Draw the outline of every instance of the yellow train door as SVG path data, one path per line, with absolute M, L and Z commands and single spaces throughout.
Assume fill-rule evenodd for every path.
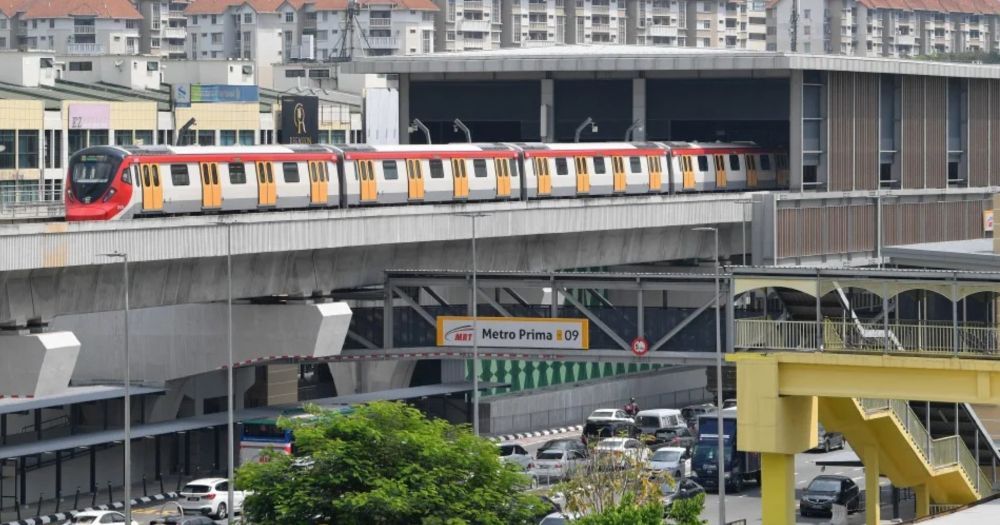
M 509 166 L 509 159 L 503 159 L 495 159 L 495 169 L 497 184 L 497 193 L 498 197 L 510 197 L 511 188 Z
M 162 211 L 163 205 L 163 198 L 162 183 L 159 172 L 159 166 L 155 164 L 141 164 L 141 182 L 143 189 L 143 211 Z
M 373 202 L 377 200 L 377 184 L 375 179 L 373 162 L 369 160 L 357 161 L 359 173 L 361 192 L 361 202 Z
M 615 156 L 617 157 L 612 157 L 613 181 L 613 191 L 616 193 L 624 193 L 626 190 L 626 180 L 624 162 L 622 157 Z
M 662 175 L 660 159 L 659 157 L 652 156 L 647 157 L 647 161 L 649 173 L 649 190 L 652 191 L 659 192 L 662 187 Z
M 323 174 L 323 163 L 316 161 L 311 161 L 307 163 L 310 186 L 310 203 L 319 205 L 326 204 L 328 199 L 328 192 L 324 189 Z
M 424 199 L 425 195 L 424 181 L 422 171 L 422 166 L 419 160 L 407 160 L 408 190 L 408 199 L 416 201 L 420 201 Z
M 276 199 L 276 191 L 271 163 L 267 162 L 255 162 L 256 176 L 258 184 L 258 200 L 259 206 L 271 206 L 275 205 Z
M 589 193 L 590 185 L 589 174 L 587 170 L 586 161 L 586 157 L 576 157 L 575 161 L 577 180 L 577 194 L 584 194 Z
M 216 209 L 221 207 L 221 189 L 218 174 L 217 165 L 213 163 L 200 163 L 199 168 L 202 190 L 202 204 L 204 209 Z
M 692 156 L 683 156 L 680 157 L 682 173 L 683 173 L 683 189 L 687 190 L 691 189 L 695 189 L 696 185 L 695 177 L 693 167 Z
M 716 171 L 716 188 L 723 188 L 727 186 L 727 178 L 725 164 L 725 157 L 721 155 L 714 155 Z
M 534 160 L 536 177 L 538 182 L 538 195 L 550 195 L 552 187 L 551 178 L 548 159 L 544 158 L 535 158 Z
M 747 186 L 751 188 L 757 187 L 758 182 L 758 178 L 756 166 L 756 159 L 754 155 L 750 154 L 745 154 L 745 164 L 747 175 Z
M 468 187 L 466 161 L 465 159 L 452 159 L 453 185 L 453 197 L 456 199 L 464 199 L 468 197 Z

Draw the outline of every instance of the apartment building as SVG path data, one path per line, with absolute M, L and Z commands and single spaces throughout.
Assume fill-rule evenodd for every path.
M 502 9 L 500 0 L 433 0 L 438 9 L 434 17 L 435 35 L 435 49 L 441 51 L 490 50 L 501 48 Z
M 793 33 L 792 0 L 772 0 L 768 5 L 767 49 L 808 53 L 828 53 L 848 55 L 893 57 L 902 58 L 933 54 L 995 51 L 999 49 L 1000 2 L 972 1 L 944 3 L 932 3 L 916 0 L 799 0 L 799 12 Z
M 16 40 L 12 44 L 20 49 L 45 50 L 62 55 L 138 54 L 140 50 L 139 39 L 142 16 L 132 3 L 127 0 L 104 0 L 100 3 L 87 0 L 37 0 L 21 3 L 15 10 L 12 38 Z
M 143 18 L 140 33 L 140 53 L 175 59 L 186 57 L 187 17 L 184 12 L 189 4 L 188 0 L 136 0 L 136 6 Z
M 434 39 L 434 16 L 438 9 L 432 0 L 360 0 L 355 5 L 354 23 L 349 41 L 346 30 L 349 17 L 347 0 L 317 0 L 302 6 L 300 31 L 304 37 L 303 44 L 307 46 L 311 36 L 314 52 L 312 57 L 308 56 L 309 50 L 291 58 L 329 60 L 339 56 L 342 50 L 352 56 L 375 56 L 429 53 L 436 51 Z

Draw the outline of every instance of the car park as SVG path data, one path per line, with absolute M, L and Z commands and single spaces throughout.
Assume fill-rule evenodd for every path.
M 848 513 L 856 512 L 861 509 L 861 502 L 860 489 L 850 477 L 838 475 L 821 475 L 814 478 L 802 492 L 800 500 L 800 513 L 803 517 L 814 516 L 832 516 L 833 504 L 845 506 Z
M 121 513 L 116 511 L 102 510 L 94 510 L 92 511 L 83 511 L 76 514 L 65 523 L 74 525 L 79 524 L 93 525 L 114 524 L 126 524 L 126 517 Z M 132 525 L 139 525 L 133 519 Z
M 228 480 L 224 478 L 206 478 L 193 481 L 185 485 L 178 494 L 177 502 L 185 514 L 204 514 L 220 519 L 226 518 L 231 510 L 235 513 L 240 513 L 245 495 L 243 491 L 233 490 L 233 509 L 228 509 Z
M 693 498 L 699 494 L 704 494 L 705 490 L 702 486 L 690 479 L 681 479 L 676 481 L 673 485 L 666 483 L 661 484 L 661 492 L 663 496 L 663 504 L 665 511 L 670 509 L 675 501 Z
M 666 472 L 676 479 L 681 479 L 690 475 L 691 467 L 691 458 L 688 450 L 680 447 L 662 447 L 655 450 L 650 457 L 647 467 L 650 470 L 656 472 Z
M 538 481 L 549 483 L 555 480 L 564 480 L 575 472 L 586 458 L 580 452 L 573 450 L 562 450 L 550 449 L 539 453 L 537 457 L 529 463 L 528 470 L 529 474 Z
M 501 462 L 513 464 L 518 466 L 523 469 L 526 469 L 531 460 L 530 453 L 519 444 L 513 443 L 500 444 L 499 448 L 500 458 Z

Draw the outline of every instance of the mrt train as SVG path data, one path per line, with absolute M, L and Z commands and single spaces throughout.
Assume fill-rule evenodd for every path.
M 787 159 L 784 154 L 759 148 L 753 143 L 624 142 L 620 143 L 501 143 L 379 146 L 275 145 L 207 147 L 195 146 L 100 146 L 83 149 L 71 157 L 65 186 L 67 221 L 128 219 L 150 216 L 404 204 L 540 199 L 765 189 L 787 187 Z

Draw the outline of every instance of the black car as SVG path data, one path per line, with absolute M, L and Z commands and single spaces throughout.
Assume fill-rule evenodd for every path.
M 625 421 L 588 421 L 584 427 L 582 434 L 584 439 L 589 442 L 593 439 L 600 439 L 610 437 L 622 437 L 637 438 L 641 435 L 641 430 L 631 422 Z
M 842 450 L 845 446 L 845 442 L 843 434 L 838 432 L 828 432 L 821 423 L 818 426 L 818 446 L 812 451 L 818 451 L 829 452 L 834 449 Z
M 845 506 L 848 513 L 859 511 L 861 506 L 860 489 L 850 477 L 836 475 L 821 475 L 813 479 L 802 493 L 800 500 L 800 513 L 803 517 L 810 516 L 832 516 L 832 505 L 837 504 Z
M 683 427 L 677 427 L 673 428 L 666 428 L 660 429 L 655 432 L 655 443 L 670 446 L 683 447 L 687 449 L 691 449 L 697 441 L 697 438 L 689 428 Z
M 661 492 L 663 496 L 663 504 L 665 510 L 669 510 L 672 505 L 675 501 L 693 498 L 699 494 L 703 494 L 706 492 L 703 487 L 691 479 L 679 479 L 672 487 L 665 483 L 661 484 Z
M 550 450 L 555 450 L 576 451 L 580 453 L 585 457 L 589 455 L 589 452 L 586 445 L 581 439 L 571 438 L 560 438 L 547 441 L 536 451 L 536 459 L 543 451 Z
M 715 412 L 716 408 L 714 404 L 708 403 L 698 405 L 692 405 L 681 409 L 682 418 L 687 422 L 689 427 L 694 427 L 696 424 L 699 416 Z
M 149 525 L 212 525 L 216 524 L 213 520 L 205 516 L 168 516 L 170 517 L 158 518 L 151 520 Z

